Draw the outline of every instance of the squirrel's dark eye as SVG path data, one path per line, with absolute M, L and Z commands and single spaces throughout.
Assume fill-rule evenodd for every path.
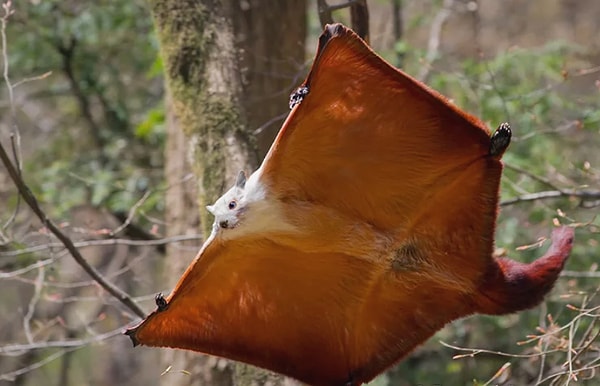
M 237 205 L 237 202 L 234 200 L 233 200 L 229 202 L 228 207 L 231 210 L 235 209 Z

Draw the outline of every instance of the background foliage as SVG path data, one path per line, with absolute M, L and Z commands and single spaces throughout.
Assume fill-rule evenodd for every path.
M 405 32 L 400 40 L 390 39 L 389 1 L 371 1 L 372 43 L 377 51 L 415 76 L 425 71 L 427 83 L 493 127 L 509 120 L 516 137 L 504 158 L 508 166 L 502 182 L 503 207 L 497 229 L 497 251 L 527 262 L 542 254 L 538 248 L 515 249 L 547 235 L 555 222 L 578 225 L 576 244 L 565 274 L 543 306 L 521 314 L 495 318 L 478 316 L 453 323 L 391 371 L 373 382 L 378 385 L 493 384 L 547 384 L 568 378 L 545 378 L 574 368 L 590 367 L 569 379 L 578 384 L 595 384 L 598 361 L 598 290 L 599 196 L 583 194 L 600 190 L 600 84 L 599 49 L 592 33 L 562 37 L 545 18 L 530 22 L 546 24 L 548 31 L 541 42 L 502 38 L 486 40 L 480 19 L 472 31 L 460 32 L 464 21 L 487 15 L 484 2 L 455 2 L 441 36 L 442 45 L 428 61 L 431 26 L 450 1 L 403 2 Z M 75 240 L 102 240 L 116 237 L 147 242 L 145 246 L 120 244 L 85 249 L 92 264 L 150 309 L 156 287 L 154 280 L 162 267 L 161 248 L 149 244 L 164 235 L 164 160 L 165 120 L 162 68 L 150 14 L 144 1 L 31 1 L 14 4 L 15 13 L 6 20 L 8 73 L 13 85 L 24 78 L 39 77 L 15 86 L 12 104 L 7 89 L 3 90 L 2 142 L 10 146 L 10 134 L 18 126 L 21 144 L 15 150 L 22 160 L 24 177 L 45 208 Z M 0 379 L 18 384 L 158 384 L 162 370 L 151 364 L 155 353 L 132 351 L 118 331 L 136 318 L 101 291 L 51 243 L 55 242 L 25 208 L 0 168 L 0 238 L 0 283 L 5 290 L 0 298 Z M 308 14 L 307 61 L 311 59 L 320 27 L 313 3 Z M 565 2 L 553 17 L 570 20 L 570 12 L 580 16 L 573 23 L 583 23 L 586 7 Z M 465 351 L 473 357 L 449 359 L 463 351 L 439 344 L 440 340 L 454 346 L 523 355 L 508 356 L 490 352 Z M 495 11 L 500 20 L 509 12 L 526 13 L 528 6 L 511 3 L 504 12 Z M 509 201 L 541 192 L 555 192 L 556 198 Z M 182 246 L 183 258 L 191 259 L 200 240 L 190 247 Z M 575 354 L 570 347 L 588 344 L 581 354 Z M 342 22 L 347 16 L 340 12 L 334 15 Z M 528 344 L 516 345 L 536 335 Z M 481 6 L 469 11 L 469 3 Z M 64 342 L 52 347 L 47 342 Z

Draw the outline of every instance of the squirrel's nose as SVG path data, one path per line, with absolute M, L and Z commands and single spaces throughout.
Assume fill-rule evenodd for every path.
M 222 220 L 221 222 L 220 220 L 219 226 L 222 228 L 227 228 L 228 226 L 228 220 Z

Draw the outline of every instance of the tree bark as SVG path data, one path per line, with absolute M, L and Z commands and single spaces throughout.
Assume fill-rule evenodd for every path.
M 299 86 L 306 74 L 305 56 L 306 20 L 307 0 L 282 1 L 264 0 L 249 0 L 243 2 L 233 1 L 233 20 L 237 44 L 240 52 L 243 94 L 242 105 L 245 112 L 249 132 L 256 135 L 259 157 L 264 157 L 289 110 L 288 97 L 293 90 Z
M 167 137 L 165 151 L 165 176 L 168 188 L 165 195 L 165 209 L 166 237 L 172 236 L 198 233 L 200 222 L 197 199 L 198 195 L 197 179 L 192 172 L 191 154 L 193 150 L 188 144 L 188 140 L 174 110 L 174 105 L 169 90 L 165 101 L 166 109 L 166 121 Z M 161 376 L 161 383 L 165 385 L 185 386 L 192 385 L 225 386 L 233 386 L 233 378 L 232 369 L 228 362 L 221 359 L 178 350 L 161 350 L 161 371 L 171 367 L 172 371 Z M 168 244 L 166 252 L 166 259 L 163 270 L 162 288 L 173 288 L 198 248 L 191 243 Z
M 268 79 L 255 74 L 279 71 L 297 72 L 304 56 L 304 44 L 305 24 L 305 11 L 295 14 L 289 10 L 295 7 L 277 2 L 259 1 L 269 18 L 261 18 L 260 9 L 253 9 L 255 2 L 247 2 L 252 10 L 252 18 L 246 14 L 243 24 L 240 12 L 250 10 L 239 2 L 229 0 L 150 0 L 164 66 L 168 98 L 167 109 L 167 141 L 165 169 L 168 186 L 166 201 L 167 235 L 195 233 L 200 227 L 207 236 L 212 222 L 204 206 L 213 202 L 231 184 L 239 170 L 253 171 L 258 165 L 259 158 L 252 127 L 247 121 L 257 122 L 272 113 L 271 102 L 267 99 L 256 105 L 253 97 L 262 93 L 270 98 L 282 100 L 280 105 L 287 106 L 287 93 L 296 82 L 287 82 L 287 89 L 278 84 L 270 85 Z M 237 386 L 258 385 L 289 386 L 297 383 L 275 374 L 222 359 L 179 351 L 164 350 L 161 366 L 163 370 L 171 366 L 171 371 L 161 378 L 165 384 L 174 385 Z M 301 26 L 293 35 L 296 43 L 288 46 L 300 47 L 291 60 L 288 56 L 292 49 L 280 50 L 267 44 L 259 50 L 263 61 L 252 61 L 241 52 L 249 52 L 257 39 L 249 38 L 252 25 L 265 33 L 273 33 L 267 39 L 279 33 L 281 39 L 275 39 L 276 47 L 285 46 L 285 27 L 290 27 L 292 16 Z M 193 257 L 194 252 L 171 246 L 167 252 L 164 286 L 173 286 Z M 280 31 L 259 27 L 264 23 L 279 24 Z M 282 21 L 277 18 L 277 9 L 288 10 Z M 254 114 L 259 110 L 270 111 L 265 115 Z M 273 96 L 271 90 L 279 90 L 279 95 Z M 242 66 L 247 77 L 242 79 Z M 177 370 L 184 370 L 190 374 L 186 375 Z
M 239 100 L 242 90 L 234 41 L 233 28 L 222 0 L 182 0 L 178 1 L 150 0 L 161 47 L 167 86 L 172 98 L 173 108 L 185 134 L 193 171 L 198 179 L 198 203 L 201 208 L 213 202 L 220 194 L 238 171 L 248 166 L 256 167 L 258 161 L 254 151 L 251 137 L 245 131 Z M 207 234 L 212 221 L 205 210 L 200 210 L 200 225 Z

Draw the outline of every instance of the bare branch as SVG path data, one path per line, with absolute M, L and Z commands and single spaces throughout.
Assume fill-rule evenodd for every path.
M 531 139 L 535 139 L 538 135 L 543 134 L 556 134 L 568 132 L 568 131 L 581 126 L 581 122 L 576 119 L 575 120 L 571 120 L 555 128 L 536 130 L 526 134 L 519 137 L 519 141 L 523 141 Z M 556 85 L 550 85 L 545 88 L 551 89 Z
M 78 43 L 76 38 L 73 35 L 67 44 L 62 41 L 55 42 L 56 51 L 60 54 L 62 61 L 62 70 L 68 81 L 71 89 L 76 99 L 83 118 L 89 128 L 90 135 L 93 139 L 97 149 L 101 150 L 105 147 L 105 142 L 101 135 L 101 128 L 94 118 L 90 101 L 81 87 L 76 75 L 73 63 L 75 53 L 75 49 Z M 106 164 L 105 156 L 103 151 L 99 151 L 99 157 L 102 164 Z
M 122 334 L 122 327 L 105 333 L 89 337 L 89 338 L 69 340 L 55 341 L 46 341 L 23 344 L 16 344 L 0 347 L 0 354 L 3 355 L 13 355 L 11 356 L 21 355 L 26 352 L 32 350 L 37 349 L 60 348 L 70 348 L 79 347 L 111 338 Z
M 434 18 L 431 24 L 431 26 L 428 43 L 428 47 L 424 62 L 418 75 L 417 74 L 417 79 L 426 82 L 430 72 L 433 63 L 437 58 L 441 40 L 442 31 L 444 26 L 452 12 L 452 8 L 454 4 L 454 0 L 444 0 L 443 5 Z
M 62 232 L 48 217 L 44 211 L 40 207 L 36 198 L 26 184 L 17 170 L 12 163 L 3 145 L 0 142 L 0 157 L 10 176 L 24 200 L 41 221 L 43 225 L 47 227 L 61 242 L 80 266 L 102 287 L 113 296 L 118 299 L 133 312 L 140 317 L 144 317 L 145 313 L 131 298 L 128 294 L 113 284 L 109 282 L 92 266 L 85 260 L 73 243 L 73 241 Z
M 366 0 L 349 0 L 343 3 L 333 5 L 329 5 L 326 0 L 317 0 L 317 4 L 319 19 L 321 26 L 324 27 L 325 25 L 334 23 L 332 12 L 346 8 L 350 8 L 352 30 L 353 29 L 363 40 L 368 41 L 369 37 L 369 31 L 368 8 Z
M 11 108 L 11 112 L 14 119 L 14 101 L 13 86 L 10 80 L 9 75 L 9 64 L 7 47 L 6 34 L 6 27 L 8 19 L 14 12 L 11 8 L 11 2 L 7 2 L 2 4 L 2 8 L 4 13 L 0 19 L 1 25 L 2 59 L 3 57 L 3 75 L 4 81 L 7 86 L 10 104 Z
M 538 327 L 539 334 L 529 336 L 526 340 L 518 343 L 522 345 L 538 342 L 534 353 L 528 354 L 511 354 L 494 350 L 463 348 L 441 342 L 443 345 L 467 353 L 455 355 L 455 359 L 467 357 L 473 357 L 479 354 L 489 354 L 519 358 L 531 358 L 538 357 L 542 363 L 546 363 L 547 355 L 553 353 L 560 356 L 565 356 L 565 361 L 559 366 L 564 369 L 543 377 L 544 366 L 541 367 L 537 384 L 547 384 L 548 381 L 553 380 L 551 384 L 568 384 L 570 380 L 574 380 L 584 372 L 594 373 L 595 369 L 599 367 L 600 358 L 596 353 L 597 348 L 593 344 L 600 336 L 600 332 L 595 328 L 596 322 L 600 320 L 600 306 L 588 308 L 596 293 L 584 297 L 581 307 L 567 305 L 566 307 L 577 312 L 576 316 L 570 319 L 569 323 L 561 326 L 554 321 L 551 315 L 543 313 L 550 323 L 550 327 Z M 589 326 L 583 333 L 577 331 L 583 326 L 588 325 L 581 320 L 585 318 L 591 318 Z M 582 337 L 575 344 L 576 336 Z
M 537 193 L 524 194 L 510 199 L 504 200 L 500 203 L 500 206 L 506 206 L 513 205 L 517 203 L 540 200 L 563 197 L 576 197 L 581 199 L 580 205 L 583 207 L 588 207 L 589 203 L 592 203 L 591 207 L 597 205 L 596 201 L 600 199 L 600 191 L 596 190 L 563 189 L 561 190 L 556 190 L 536 192 Z
M 588 69 L 581 69 L 578 71 L 577 72 L 575 76 L 582 76 L 591 74 L 595 73 L 600 72 L 600 66 L 596 66 Z
M 14 83 L 13 85 L 13 89 L 21 85 L 26 83 L 35 81 L 42 80 L 52 75 L 52 71 L 49 71 L 37 76 L 29 77 L 22 79 L 19 81 Z
M 33 342 L 33 337 L 31 333 L 31 328 L 30 323 L 35 311 L 35 308 L 40 299 L 45 275 L 45 271 L 43 266 L 38 267 L 38 275 L 35 281 L 34 293 L 29 303 L 27 312 L 23 320 L 23 326 L 25 334 L 27 340 L 31 345 Z
M 14 87 L 9 76 L 9 66 L 6 33 L 6 28 L 9 17 L 15 12 L 11 9 L 12 3 L 8 1 L 2 4 L 2 8 L 4 13 L 0 18 L 0 30 L 2 49 L 3 71 L 3 78 L 8 91 L 11 116 L 11 131 L 10 136 L 15 163 L 17 167 L 17 171 L 20 173 L 22 169 L 22 166 L 20 154 L 20 134 L 17 125 L 14 98 Z M 19 199 L 11 216 L 2 227 L 3 230 L 7 228 L 15 219 L 19 209 L 20 203 L 20 199 Z
M 544 353 L 522 354 L 507 353 L 505 352 L 493 350 L 483 349 L 478 349 L 466 348 L 453 345 L 440 340 L 440 344 L 447 347 L 458 351 L 467 352 L 467 354 L 460 354 L 453 356 L 453 359 L 459 359 L 467 357 L 473 357 L 480 354 L 491 354 L 499 356 L 507 357 L 522 358 L 533 358 L 541 356 L 546 354 L 550 352 L 560 352 L 560 350 L 551 350 Z
M 326 1 L 327 0 L 317 0 L 317 3 L 319 19 L 321 26 L 322 27 L 323 27 L 327 24 L 332 24 L 333 22 L 332 11 Z
M 51 264 L 56 260 L 52 258 L 50 259 L 42 260 L 23 268 L 9 272 L 0 272 L 0 279 L 7 279 L 17 277 L 34 269 L 43 267 L 47 265 Z
M 82 248 L 96 246 L 110 246 L 117 245 L 140 246 L 154 246 L 186 241 L 202 240 L 203 236 L 199 234 L 195 234 L 191 235 L 181 235 L 151 240 L 112 239 L 88 240 L 73 242 L 73 245 L 77 248 Z M 12 251 L 0 252 L 0 257 L 4 257 L 17 256 L 42 251 L 53 248 L 65 246 L 60 242 L 52 242 Z M 0 278 L 2 278 L 2 273 L 0 273 Z
M 530 172 L 530 171 L 524 169 L 508 163 L 504 163 L 504 166 L 509 169 L 513 170 L 517 172 L 525 175 L 541 183 L 546 185 L 552 189 L 562 191 L 562 190 L 547 179 L 543 177 Z
M 562 271 L 560 276 L 562 277 L 573 278 L 600 278 L 600 272 L 594 271 L 590 272 L 588 271 Z
M 119 227 L 110 232 L 110 236 L 114 236 L 120 233 L 124 228 L 128 227 L 140 206 L 144 203 L 151 194 L 151 190 L 147 190 L 143 195 L 130 209 L 127 217 Z
M 38 342 L 27 344 L 17 344 L 0 347 L 0 355 L 13 356 L 20 356 L 32 350 L 54 348 L 63 348 L 63 350 L 58 351 L 39 361 L 30 365 L 8 373 L 0 374 L 0 380 L 14 381 L 15 378 L 26 373 L 39 368 L 56 359 L 66 354 L 79 349 L 87 345 L 105 340 L 122 334 L 122 327 L 108 332 L 84 339 L 46 342 Z
M 530 172 L 524 169 L 511 164 L 505 164 L 506 167 L 517 172 L 525 175 L 553 189 L 554 190 L 544 191 L 533 193 L 526 193 L 511 199 L 505 200 L 500 203 L 501 206 L 505 206 L 512 205 L 517 203 L 563 197 L 576 197 L 581 199 L 580 206 L 587 208 L 600 205 L 600 190 L 578 189 L 562 189 L 547 179 L 543 177 Z
M 321 26 L 323 27 L 327 24 L 332 24 L 333 22 L 332 12 L 345 8 L 350 7 L 359 0 L 350 0 L 345 3 L 337 4 L 331 6 L 327 4 L 326 0 L 317 0 L 318 13 Z
M 347 2 L 334 5 L 330 6 L 328 6 L 329 11 L 331 11 L 331 12 L 339 10 L 350 7 L 355 4 L 362 0 L 348 0 Z
M 0 375 L 0 380 L 14 381 L 18 376 L 25 374 L 33 370 L 40 368 L 53 361 L 68 353 L 79 349 L 79 347 L 66 350 L 61 350 L 57 352 L 52 354 L 45 358 L 37 362 L 30 365 L 14 371 L 6 373 Z
M 10 176 L 18 190 L 20 195 L 46 228 L 61 242 L 75 260 L 100 286 L 140 317 L 144 317 L 145 313 L 129 295 L 118 287 L 108 281 L 92 266 L 85 260 L 71 239 L 64 234 L 48 217 L 39 205 L 37 199 L 26 184 L 21 175 L 20 158 L 15 154 L 16 168 L 1 142 L 0 144 L 0 157 Z M 4 79 L 9 91 L 11 110 L 14 118 L 14 101 L 12 93 L 13 87 L 8 76 L 8 59 L 5 30 L 8 17 L 12 14 L 9 3 L 3 4 L 4 14 L 0 19 L 1 25 L 2 50 L 4 69 Z M 74 77 L 71 61 L 76 40 L 72 38 L 70 46 L 58 45 L 58 51 L 62 54 L 65 73 L 69 79 L 76 95 L 81 91 Z M 90 113 L 87 118 L 93 129 L 95 125 Z M 84 102 L 81 107 L 84 114 L 89 113 Z M 18 135 L 16 128 L 16 120 L 13 119 L 14 132 Z M 99 130 L 92 130 L 93 134 L 97 134 Z M 17 135 L 17 150 L 19 144 Z
M 253 131 L 253 135 L 258 135 L 262 133 L 265 129 L 275 122 L 276 122 L 284 118 L 288 115 L 288 111 L 284 113 L 276 116 L 272 118 L 262 125 Z

